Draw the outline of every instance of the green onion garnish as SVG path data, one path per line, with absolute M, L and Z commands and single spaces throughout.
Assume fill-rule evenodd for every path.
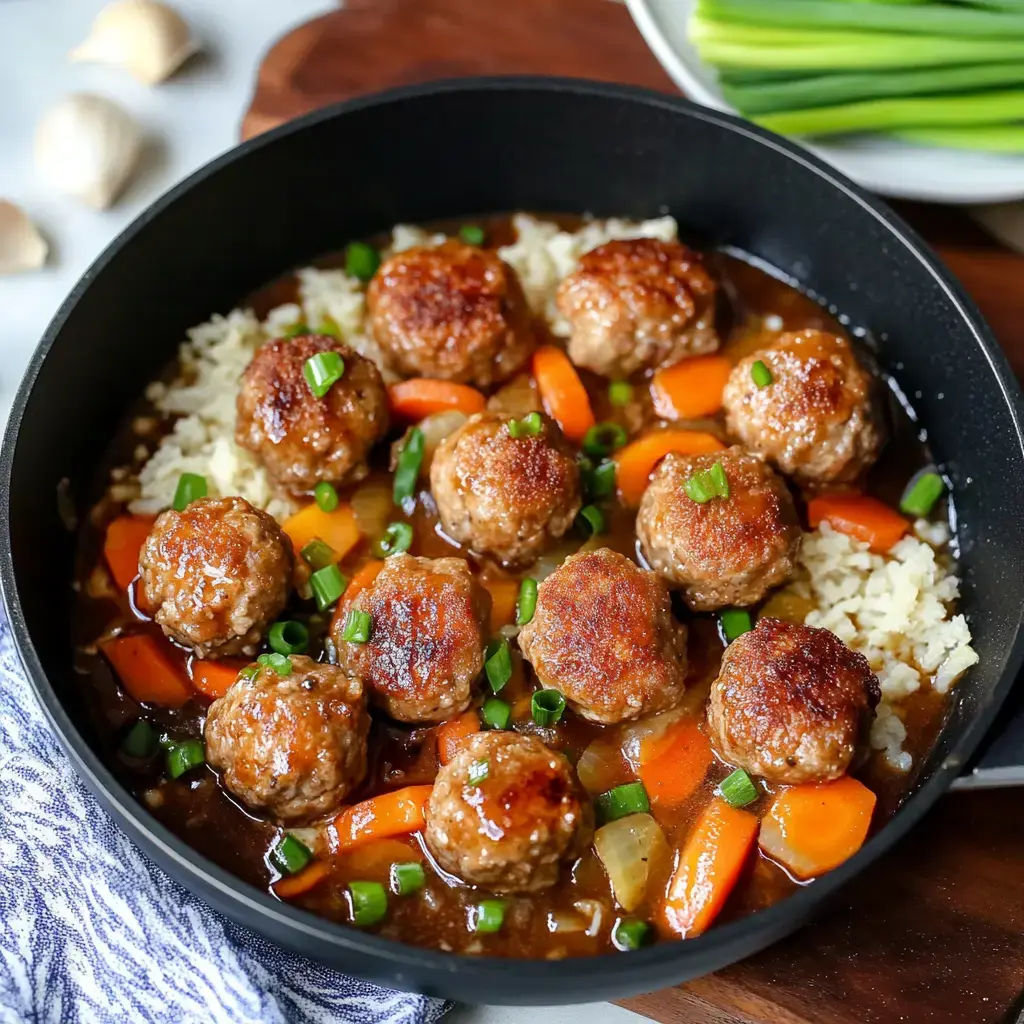
M 728 498 L 730 494 L 728 480 L 721 462 L 716 462 L 710 470 L 694 472 L 684 483 L 685 493 L 694 501 L 700 504 L 704 504 L 716 497 L 723 498 Z
M 720 783 L 718 791 L 722 798 L 731 806 L 735 808 L 741 808 L 755 801 L 758 797 L 758 792 L 747 772 L 742 769 L 737 769 Z
M 379 253 L 372 247 L 359 241 L 348 244 L 345 254 L 345 267 L 346 273 L 362 281 L 367 282 L 373 277 L 380 265 L 381 261 Z
M 182 473 L 178 481 L 172 503 L 174 510 L 181 512 L 192 502 L 207 495 L 208 491 L 206 477 L 192 473 Z
M 317 603 L 318 610 L 323 611 L 330 607 L 341 597 L 349 583 L 336 564 L 331 564 L 313 573 L 310 578 L 309 583 Z
M 624 428 L 618 424 L 610 421 L 593 426 L 587 430 L 582 443 L 582 450 L 588 455 L 598 458 L 602 458 L 610 454 L 627 443 L 628 436 Z
M 303 374 L 310 389 L 316 398 L 321 399 L 325 396 L 333 385 L 344 375 L 344 362 L 341 356 L 336 351 L 323 351 L 315 354 L 306 360 L 303 367 Z
M 239 679 L 251 680 L 258 675 L 259 669 L 257 665 L 248 665 L 239 671 L 238 676 Z
M 517 606 L 516 625 L 521 626 L 528 624 L 532 619 L 535 613 L 538 594 L 538 584 L 536 579 L 527 577 L 521 581 Z
M 468 781 L 472 784 L 476 785 L 486 780 L 489 775 L 489 759 L 482 759 L 472 763 L 469 768 L 468 775 Z
M 613 926 L 612 939 L 614 946 L 621 951 L 633 951 L 640 948 L 647 940 L 651 930 L 650 925 L 643 921 L 635 919 L 621 919 Z
M 485 237 L 485 232 L 480 226 L 471 224 L 461 225 L 458 233 L 461 240 L 469 245 L 478 246 L 484 245 Z
M 588 457 L 581 455 L 578 459 L 583 489 L 586 501 L 593 501 L 614 494 L 616 485 L 616 464 L 610 460 L 602 460 L 596 467 Z
M 388 907 L 387 893 L 385 887 L 380 882 L 366 881 L 354 881 L 349 883 L 348 889 L 352 904 L 353 916 L 353 924 L 358 927 L 367 927 L 377 924 L 386 916 Z
M 273 623 L 268 633 L 268 644 L 273 652 L 283 655 L 303 654 L 308 647 L 309 635 L 307 627 L 300 622 L 293 620 L 284 620 Z
M 317 329 L 317 334 L 332 336 L 339 339 L 342 337 L 340 325 L 329 315 L 325 315 Z
M 539 435 L 543 429 L 543 422 L 539 413 L 534 411 L 529 413 L 521 420 L 510 419 L 507 425 L 510 436 L 517 439 L 523 437 Z
M 302 870 L 312 860 L 312 853 L 304 844 L 290 833 L 286 833 L 278 841 L 270 851 L 270 858 L 275 867 L 285 875 L 293 875 Z
M 508 703 L 496 697 L 490 697 L 484 703 L 481 709 L 481 718 L 484 726 L 488 729 L 502 730 L 507 729 L 511 714 L 511 709 Z
M 477 904 L 471 916 L 470 926 L 472 931 L 484 934 L 492 934 L 498 932 L 502 927 L 505 911 L 505 901 L 496 899 L 486 899 Z
M 512 666 L 511 655 L 508 641 L 502 636 L 491 641 L 485 651 L 485 672 L 492 690 L 495 694 L 499 693 L 512 676 Z
M 721 636 L 726 645 L 730 644 L 738 637 L 747 632 L 751 631 L 753 627 L 750 613 L 746 609 L 734 608 L 728 608 L 719 613 L 719 623 Z
M 408 433 L 404 444 L 398 456 L 393 486 L 393 499 L 395 504 L 400 507 L 415 494 L 417 481 L 424 455 L 425 441 L 423 431 L 418 427 L 414 427 Z
M 282 334 L 282 338 L 290 339 L 311 333 L 307 323 L 300 321 L 291 325 L 284 330 Z
M 396 863 L 391 866 L 390 876 L 391 886 L 395 894 L 404 896 L 412 894 L 424 888 L 426 883 L 425 872 L 422 864 L 418 862 L 406 862 L 404 863 Z
M 629 404 L 633 397 L 633 387 L 628 381 L 622 380 L 617 380 L 610 383 L 608 387 L 608 396 L 611 404 L 620 407 Z
M 600 510 L 594 505 L 587 505 L 582 508 L 576 517 L 575 526 L 587 537 L 593 536 L 602 533 L 605 527 L 604 517 Z
M 148 758 L 154 755 L 158 747 L 158 740 L 156 731 L 149 721 L 140 718 L 132 726 L 125 735 L 120 746 L 121 751 L 127 756 L 137 758 Z
M 203 742 L 197 739 L 189 739 L 173 745 L 167 750 L 166 761 L 166 772 L 170 779 L 177 779 L 189 771 L 205 763 L 205 750 Z
M 332 484 L 326 481 L 321 481 L 316 486 L 314 490 L 314 499 L 318 507 L 324 512 L 329 513 L 337 509 L 339 502 L 339 497 L 335 488 Z
M 348 642 L 360 644 L 367 643 L 370 639 L 372 623 L 370 614 L 360 609 L 352 609 L 348 613 L 342 635 L 342 639 Z
M 257 659 L 257 663 L 262 666 L 269 668 L 276 672 L 279 676 L 286 677 L 291 674 L 293 667 L 289 656 L 274 652 L 260 655 Z
M 305 562 L 314 570 L 319 570 L 336 562 L 337 556 L 333 549 L 323 541 L 315 538 L 302 548 L 300 553 Z
M 553 689 L 541 689 L 532 694 L 531 709 L 533 719 L 538 726 L 545 727 L 555 724 L 562 718 L 566 705 L 565 697 L 558 691 Z
M 945 484 L 941 476 L 933 471 L 925 471 L 915 476 L 908 485 L 900 501 L 900 510 L 906 514 L 920 519 L 928 516 L 945 491 Z
M 751 376 L 753 381 L 757 387 L 762 388 L 766 387 L 772 383 L 773 377 L 769 368 L 762 360 L 756 360 L 751 367 Z
M 414 533 L 412 526 L 403 522 L 392 522 L 387 527 L 384 533 L 374 544 L 373 551 L 378 557 L 385 558 L 400 553 L 408 551 L 413 541 Z
M 709 476 L 718 497 L 727 498 L 730 496 L 730 491 L 727 477 L 723 466 L 721 462 L 716 462 L 709 472 Z
M 595 809 L 600 823 L 607 823 L 635 813 L 649 813 L 650 805 L 647 793 L 643 783 L 638 781 L 616 787 L 598 796 L 595 800 Z

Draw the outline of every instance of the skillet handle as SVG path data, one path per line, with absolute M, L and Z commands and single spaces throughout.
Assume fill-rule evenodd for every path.
M 997 788 L 1024 784 L 1024 677 L 1020 677 L 1001 712 L 970 763 L 960 777 L 954 781 L 952 788 L 956 790 Z

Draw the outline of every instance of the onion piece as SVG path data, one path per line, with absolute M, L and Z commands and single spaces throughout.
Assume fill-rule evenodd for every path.
M 632 912 L 644 901 L 650 881 L 663 874 L 671 859 L 671 851 L 662 829 L 649 814 L 634 814 L 609 823 L 597 830 L 594 837 L 594 847 L 608 875 L 616 899 L 626 912 Z
M 618 736 L 604 734 L 592 741 L 584 751 L 577 764 L 577 775 L 587 791 L 592 794 L 598 794 L 606 791 L 622 781 L 625 766 Z
M 447 410 L 441 412 L 433 413 L 425 418 L 418 424 L 424 435 L 424 456 L 420 475 L 427 473 L 434 454 L 439 444 L 463 425 L 468 419 L 465 413 L 455 410 Z
M 378 478 L 372 478 L 357 488 L 351 497 L 350 502 L 360 533 L 374 541 L 381 536 L 396 513 L 392 496 L 392 486 L 390 480 Z

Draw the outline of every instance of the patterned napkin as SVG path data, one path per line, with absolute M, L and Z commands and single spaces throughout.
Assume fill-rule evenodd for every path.
M 14 649 L 10 628 L 0 609 L 0 1024 L 87 1022 L 91 1024 L 325 1024 L 332 1021 L 372 1024 L 430 1024 L 446 1012 L 444 1002 L 391 991 L 349 977 L 280 949 L 250 931 L 219 916 L 148 860 L 115 826 L 85 788 L 43 718 Z

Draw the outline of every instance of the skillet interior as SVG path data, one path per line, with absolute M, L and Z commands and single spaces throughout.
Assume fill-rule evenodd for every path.
M 1012 681 L 1020 656 L 1017 634 L 1024 595 L 1024 564 L 1016 499 L 1024 476 L 1015 382 L 970 304 L 921 251 L 907 228 L 796 149 L 722 116 L 636 91 L 576 83 L 509 80 L 421 87 L 324 111 L 233 151 L 164 198 L 105 253 L 61 309 L 33 363 L 15 408 L 3 452 L 2 509 L 10 527 L 2 565 L 5 599 L 38 692 L 91 786 L 138 842 L 188 885 L 234 916 L 301 951 L 399 985 L 477 1001 L 554 1002 L 622 995 L 679 981 L 751 952 L 799 924 L 814 905 L 907 829 L 944 787 L 974 748 Z M 598 215 L 649 216 L 667 208 L 701 245 L 733 245 L 788 271 L 801 288 L 824 296 L 880 345 L 879 359 L 909 394 L 941 462 L 954 482 L 964 580 L 962 609 L 969 615 L 981 664 L 960 683 L 949 723 L 924 770 L 918 792 L 883 832 L 842 868 L 782 905 L 689 942 L 658 947 L 632 956 L 548 964 L 459 960 L 341 929 L 260 896 L 209 865 L 152 822 L 97 762 L 76 727 L 75 686 L 67 642 L 73 540 L 57 516 L 57 484 L 64 477 L 81 515 L 100 454 L 129 403 L 170 358 L 184 327 L 230 307 L 257 283 L 387 224 L 511 209 L 586 209 Z

